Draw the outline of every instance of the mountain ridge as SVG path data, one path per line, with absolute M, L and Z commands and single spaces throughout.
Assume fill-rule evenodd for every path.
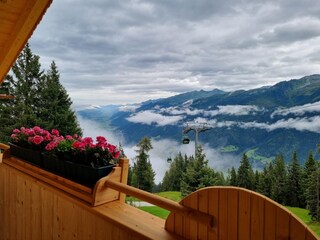
M 102 110 L 105 108 L 77 111 L 78 115 L 101 123 L 106 122 L 114 129 L 121 131 L 127 142 L 135 144 L 143 137 L 147 136 L 158 139 L 171 139 L 181 141 L 183 127 L 185 123 L 198 121 L 209 124 L 214 128 L 199 136 L 202 143 L 207 143 L 210 147 L 224 151 L 229 145 L 232 153 L 240 155 L 246 152 L 253 153 L 250 157 L 252 161 L 258 161 L 262 165 L 278 154 L 283 154 L 288 162 L 291 158 L 293 151 L 297 151 L 301 158 L 300 162 L 304 162 L 311 149 L 316 154 L 320 130 L 318 126 L 320 107 L 320 74 L 315 74 L 298 79 L 293 79 L 280 82 L 272 86 L 268 86 L 247 90 L 239 90 L 231 92 L 227 92 L 217 89 L 210 91 L 193 91 L 166 98 L 150 100 L 137 104 L 131 109 L 120 106 L 108 112 Z

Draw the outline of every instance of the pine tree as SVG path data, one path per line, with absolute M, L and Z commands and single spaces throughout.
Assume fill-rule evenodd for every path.
M 258 191 L 260 183 L 261 175 L 259 171 L 257 169 L 254 174 L 254 189 L 252 190 L 257 191 Z
M 2 127 L 1 140 L 6 141 L 10 135 L 12 130 L 15 128 L 23 126 L 28 127 L 33 127 L 37 122 L 37 118 L 35 110 L 38 108 L 37 102 L 39 90 L 38 87 L 44 76 L 39 60 L 39 56 L 33 55 L 33 54 L 28 43 L 21 52 L 16 62 L 11 69 L 14 76 L 8 75 L 5 81 L 10 93 L 16 97 L 3 103 L 1 106 Z
M 319 169 L 314 170 L 309 177 L 308 186 L 306 190 L 306 198 L 307 208 L 309 211 L 309 216 L 310 214 L 312 220 L 315 221 L 319 222 L 320 221 L 319 202 Z
M 230 169 L 230 174 L 229 185 L 234 186 L 238 186 L 237 178 L 237 174 L 235 169 L 232 165 L 231 171 Z
M 286 204 L 293 207 L 300 207 L 304 208 L 305 206 L 304 196 L 302 186 L 302 180 L 301 182 L 302 177 L 302 173 L 300 165 L 298 159 L 296 150 L 293 154 L 292 160 L 289 166 L 288 171 L 287 190 L 287 197 Z
M 180 191 L 180 187 L 183 173 L 186 171 L 189 162 L 187 156 L 183 157 L 181 153 L 179 153 L 174 159 L 170 165 L 169 169 L 166 172 L 162 182 L 162 191 Z
M 132 186 L 133 186 L 146 191 L 152 192 L 154 185 L 155 172 L 153 171 L 152 166 L 149 160 L 149 157 L 148 152 L 153 148 L 151 142 L 150 138 L 146 137 L 144 137 L 137 145 L 138 149 L 136 151 L 138 154 L 135 159 L 136 161 L 132 169 L 132 177 L 131 182 Z
M 320 221 L 319 206 L 319 168 L 318 164 L 314 159 L 312 151 L 310 151 L 307 161 L 305 163 L 303 185 L 303 189 L 305 189 L 305 196 L 307 208 L 309 211 L 309 216 L 310 214 L 312 220 L 315 221 Z
M 59 82 L 59 74 L 55 63 L 53 62 L 50 69 L 47 74 L 44 74 L 39 61 L 39 56 L 33 54 L 29 45 L 27 43 L 12 68 L 12 75 L 8 75 L 4 83 L 9 90 L 10 93 L 16 97 L 6 101 L 1 101 L 0 107 L 1 125 L 0 140 L 5 142 L 9 141 L 11 133 L 14 128 L 27 127 L 32 127 L 36 125 L 49 130 L 53 128 L 57 129 L 63 134 L 74 134 L 72 133 L 82 134 L 75 115 L 71 108 L 72 103 L 66 91 Z
M 265 166 L 261 174 L 260 175 L 259 184 L 256 190 L 257 191 L 262 194 L 268 197 L 271 197 L 272 181 L 273 170 L 273 166 L 272 163 L 269 163 L 269 165 Z
M 286 168 L 283 156 L 282 155 L 278 155 L 275 160 L 273 165 L 272 180 L 271 178 L 272 183 L 271 190 L 271 198 L 281 204 L 285 204 L 286 198 L 286 193 L 287 173 Z
M 196 158 L 190 157 L 189 163 L 185 173 L 183 173 L 181 184 L 181 194 L 182 196 L 186 196 L 192 192 L 193 192 L 199 189 L 207 186 L 211 186 L 216 184 L 217 180 L 215 173 L 212 169 L 208 167 L 208 161 L 204 158 L 206 158 L 205 153 L 204 155 L 203 150 L 200 146 L 198 149 Z
M 252 167 L 246 154 L 243 154 L 242 160 L 241 160 L 239 168 L 238 167 L 237 180 L 238 186 L 252 190 L 254 189 L 254 173 Z
M 74 112 L 71 108 L 72 102 L 67 92 L 60 82 L 60 75 L 55 62 L 52 62 L 50 69 L 47 73 L 43 80 L 40 84 L 41 88 L 38 101 L 39 103 L 39 107 L 37 111 L 37 116 L 39 120 L 39 125 L 46 129 L 51 129 L 55 128 L 59 130 L 62 135 L 72 134 L 76 134 L 81 135 L 82 132 L 77 121 L 76 116 Z

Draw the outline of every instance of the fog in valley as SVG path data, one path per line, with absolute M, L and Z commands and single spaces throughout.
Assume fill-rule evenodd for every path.
M 151 143 L 153 148 L 149 153 L 152 167 L 156 174 L 155 181 L 157 184 L 162 181 L 164 174 L 171 164 L 167 162 L 167 158 L 173 158 L 180 152 L 189 156 L 194 155 L 194 141 L 192 141 L 188 144 L 183 144 L 177 141 L 169 139 L 163 139 L 157 140 L 151 139 Z M 126 144 L 126 138 L 119 132 L 114 131 L 110 128 L 100 126 L 97 122 L 91 120 L 85 119 L 78 115 L 78 118 L 80 125 L 83 130 L 83 136 L 95 138 L 98 136 L 105 136 L 109 143 L 119 146 L 120 143 L 124 150 L 124 152 L 130 161 L 130 165 L 135 161 L 136 151 L 135 153 L 137 143 L 133 144 Z M 230 154 L 221 154 L 218 150 L 211 148 L 206 144 L 200 142 L 206 155 L 207 159 L 209 162 L 209 166 L 216 170 L 225 172 L 233 166 L 238 167 L 241 157 Z

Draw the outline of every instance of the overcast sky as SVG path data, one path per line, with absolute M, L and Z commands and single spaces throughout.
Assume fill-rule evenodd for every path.
M 146 100 L 169 96 L 184 92 L 203 89 L 210 90 L 217 88 L 225 91 L 255 88 L 320 72 L 320 5 L 318 0 L 276 0 L 272 1 L 250 0 L 131 0 L 120 1 L 116 0 L 54 0 L 30 41 L 33 53 L 39 55 L 42 66 L 46 70 L 53 59 L 57 64 L 61 75 L 60 80 L 67 90 L 75 105 L 90 104 L 100 105 L 134 103 Z

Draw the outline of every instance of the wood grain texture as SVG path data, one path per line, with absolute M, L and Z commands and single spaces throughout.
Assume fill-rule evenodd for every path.
M 52 0 L 10 0 L 8 1 L 0 1 L 0 66 L 1 64 L 0 73 L 0 84 L 1 84 L 13 63 L 24 46 L 32 34 L 38 24 L 51 4 Z
M 166 229 L 171 232 L 173 228 L 175 233 L 187 239 L 201 239 L 224 240 L 305 240 L 315 240 L 319 238 L 302 222 L 292 214 L 284 207 L 260 194 L 245 189 L 233 187 L 209 187 L 196 191 L 188 196 L 180 202 L 183 205 L 210 214 L 214 219 L 214 226 L 206 228 L 199 223 L 195 223 L 186 217 L 180 216 L 177 222 L 177 212 L 174 216 L 172 213 L 168 216 L 166 224 Z M 184 221 L 182 229 L 180 224 L 176 223 Z
M 164 220 L 119 201 L 115 201 L 95 207 L 91 206 L 69 194 L 5 164 L 0 163 L 0 239 L 21 240 L 57 240 L 55 239 L 71 240 L 130 239 L 134 240 L 143 239 L 180 239 L 176 235 L 170 233 L 164 229 Z

